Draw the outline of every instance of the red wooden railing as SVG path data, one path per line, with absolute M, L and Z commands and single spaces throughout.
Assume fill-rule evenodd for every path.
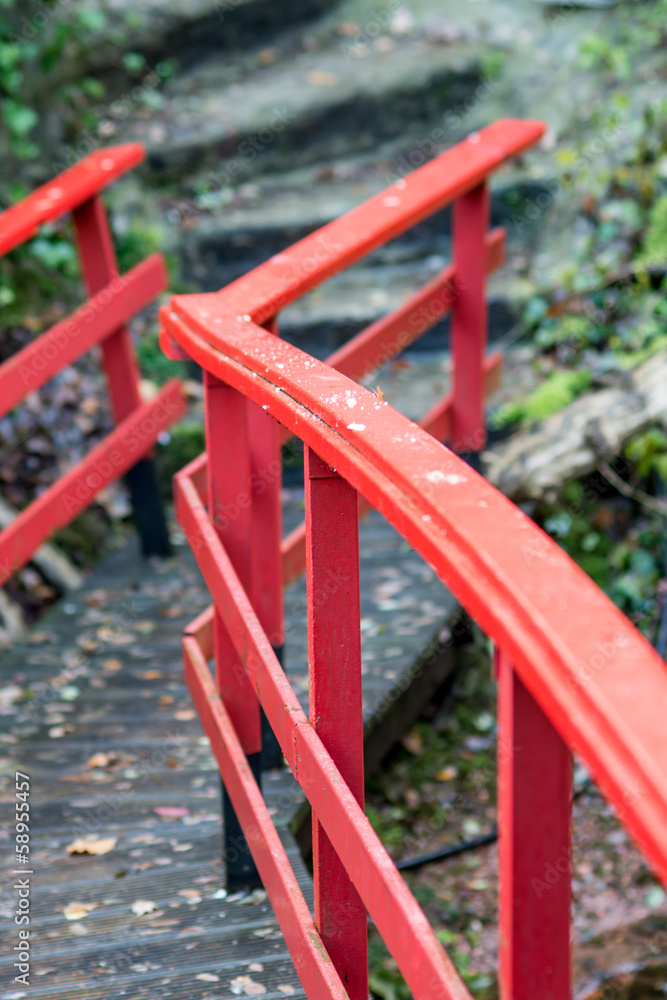
M 146 457 L 160 434 L 184 413 L 185 404 L 178 380 L 172 380 L 149 402 L 143 404 L 139 391 L 139 374 L 126 322 L 168 286 L 163 256 L 154 254 L 123 275 L 119 275 L 108 221 L 100 192 L 114 180 L 143 160 L 146 151 L 139 143 L 98 150 L 0 215 L 0 257 L 32 237 L 41 225 L 72 212 L 84 282 L 90 297 L 73 315 L 49 329 L 0 365 L 0 418 L 93 346 L 100 344 L 116 428 L 77 464 L 18 515 L 12 524 L 0 533 L 0 584 L 28 561 L 33 553 L 52 532 L 70 522 L 112 481 L 126 474 L 145 553 L 163 554 L 169 546 L 152 465 Z
M 487 238 L 485 178 L 504 160 L 528 147 L 543 132 L 539 123 L 504 121 L 495 124 L 217 294 L 178 296 L 161 312 L 164 346 L 194 359 L 205 371 L 207 453 L 175 476 L 176 511 L 211 592 L 214 610 L 193 622 L 184 635 L 185 675 L 223 777 L 308 997 L 367 997 L 366 912 L 370 914 L 417 1000 L 467 999 L 467 990 L 363 812 L 357 498 L 377 508 L 430 564 L 496 645 L 499 686 L 500 978 L 504 1000 L 565 1000 L 570 997 L 570 850 L 571 752 L 578 753 L 661 879 L 667 883 L 667 674 L 660 658 L 616 607 L 537 525 L 431 434 L 450 438 L 459 450 L 472 451 L 483 443 L 484 327 L 484 277 L 497 236 Z M 435 421 L 417 426 L 349 377 L 374 366 L 378 353 L 405 330 L 411 338 L 410 304 L 353 340 L 326 365 L 276 337 L 277 310 L 329 276 L 453 199 L 454 263 L 419 299 L 455 284 L 441 308 L 453 307 L 454 384 Z M 281 587 L 301 565 L 294 539 L 280 548 L 276 458 L 282 435 L 296 434 L 305 444 L 306 518 L 303 536 L 308 592 L 310 719 L 304 714 L 272 650 L 281 637 Z M 260 749 L 259 704 L 268 716 L 290 767 L 313 807 L 315 915 L 312 919 L 247 761 Z M 546 892 L 535 890 L 554 869 L 560 876 Z M 215 652 L 216 684 L 206 662 Z

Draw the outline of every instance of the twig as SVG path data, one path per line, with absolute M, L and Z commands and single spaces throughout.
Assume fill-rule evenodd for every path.
M 624 496 L 636 501 L 645 507 L 667 518 L 667 503 L 656 499 L 638 488 L 634 488 L 624 481 L 621 477 L 617 475 L 609 465 L 601 462 L 598 466 L 598 472 Z

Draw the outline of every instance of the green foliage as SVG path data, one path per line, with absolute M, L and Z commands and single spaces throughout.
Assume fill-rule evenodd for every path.
M 667 262 L 667 193 L 661 195 L 650 210 L 646 234 L 644 239 L 642 259 L 649 266 L 657 267 Z
M 662 429 L 652 428 L 647 431 L 636 436 L 628 442 L 624 452 L 629 461 L 635 464 L 637 473 L 640 478 L 645 478 L 655 472 L 662 480 L 667 481 L 667 435 Z
M 596 476 L 567 484 L 556 501 L 541 505 L 535 517 L 580 566 L 640 628 L 649 637 L 654 624 L 653 617 L 656 587 L 663 574 L 663 559 L 665 518 L 642 507 L 639 502 L 623 498 L 603 477 Z M 662 476 L 667 472 L 667 435 L 657 429 L 648 431 L 631 439 L 625 450 L 625 463 L 621 459 L 621 467 L 632 486 L 649 487 L 650 478 L 657 472 Z
M 181 469 L 205 450 L 205 434 L 203 424 L 192 421 L 184 420 L 170 427 L 169 436 L 169 442 L 158 449 L 156 463 L 161 492 L 166 501 L 172 498 L 172 477 Z M 177 371 L 178 363 L 170 362 L 171 367 L 171 377 L 182 373 Z
M 91 48 L 94 38 L 107 26 L 104 11 L 60 4 L 57 0 L 48 0 L 32 8 L 20 0 L 3 0 L 0 10 L 0 116 L 9 144 L 9 152 L 18 160 L 38 160 L 43 152 L 39 127 L 46 109 L 57 103 L 60 116 L 67 126 L 74 129 L 86 119 L 88 98 L 100 99 L 104 91 L 101 82 L 88 78 L 68 78 L 67 66 L 76 71 L 81 55 Z M 55 79 L 55 87 L 40 95 L 38 88 L 39 80 Z
M 493 415 L 492 422 L 494 426 L 501 427 L 517 423 L 529 424 L 546 418 L 567 406 L 590 385 L 591 377 L 589 371 L 555 371 L 539 386 L 529 394 L 521 399 L 505 404 Z

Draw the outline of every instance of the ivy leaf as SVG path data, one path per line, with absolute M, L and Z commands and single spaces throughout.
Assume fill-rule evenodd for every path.
M 6 98 L 2 103 L 3 116 L 10 131 L 14 136 L 20 137 L 24 136 L 34 128 L 39 121 L 39 117 L 34 110 L 10 98 Z

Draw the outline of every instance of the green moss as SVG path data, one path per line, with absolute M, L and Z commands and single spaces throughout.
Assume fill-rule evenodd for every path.
M 504 405 L 493 415 L 492 422 L 495 427 L 502 427 L 517 423 L 529 424 L 546 418 L 567 406 L 590 386 L 591 376 L 589 371 L 558 371 L 553 373 L 537 388 L 525 398 Z

